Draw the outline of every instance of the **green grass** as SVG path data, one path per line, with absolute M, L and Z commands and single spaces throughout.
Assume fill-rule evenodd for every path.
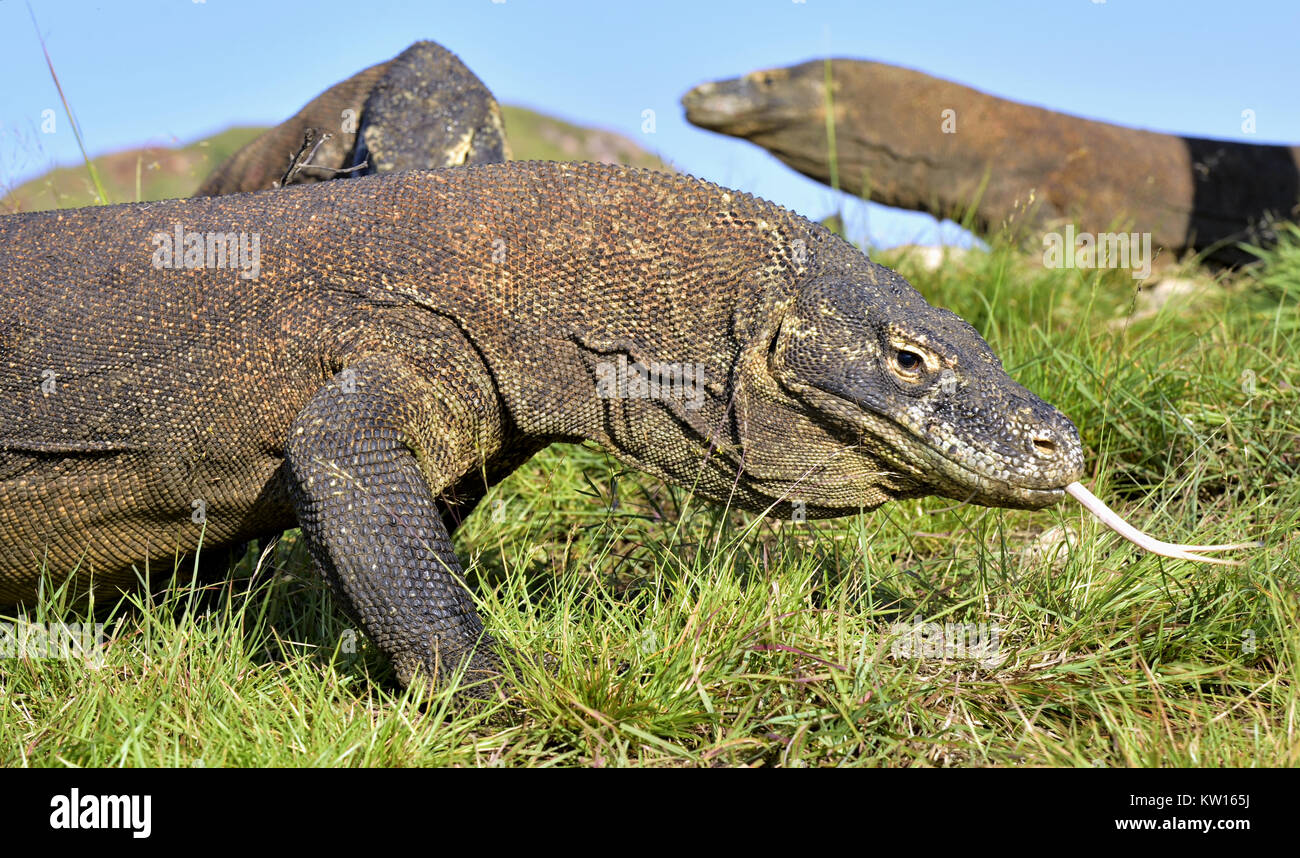
M 1135 318 L 1135 283 L 1124 273 L 1042 269 L 1037 258 L 1000 244 L 929 274 L 883 252 L 932 302 L 954 309 L 983 331 L 1014 376 L 1075 419 L 1088 452 L 1087 484 L 1135 524 L 1163 538 L 1191 543 L 1265 539 L 1242 567 L 1209 567 L 1142 554 L 1092 521 L 1073 502 L 1042 512 L 990 510 L 934 499 L 896 503 L 863 515 L 823 522 L 773 521 L 695 503 L 689 493 L 624 470 L 598 449 L 551 447 L 494 490 L 455 537 L 482 614 L 494 634 L 522 655 L 511 704 L 471 715 L 450 710 L 445 693 L 426 703 L 398 690 L 386 661 L 339 615 L 293 534 L 260 558 L 250 554 L 222 584 L 180 584 L 158 598 L 130 597 L 107 615 L 109 638 L 100 667 L 76 661 L 12 660 L 0 664 L 0 765 L 510 765 L 1266 766 L 1299 764 L 1297 689 L 1300 655 L 1297 528 L 1300 511 L 1300 231 L 1292 231 L 1261 267 Z M 998 660 L 980 661 L 893 657 L 892 624 L 913 621 L 993 624 L 1001 629 Z M 86 616 L 50 597 L 32 610 L 32 620 L 74 622 Z M 546 653 L 555 658 L 547 673 L 530 666 Z

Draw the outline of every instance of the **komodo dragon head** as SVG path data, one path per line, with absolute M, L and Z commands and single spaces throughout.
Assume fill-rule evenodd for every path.
M 1077 429 L 1065 415 L 1012 379 L 978 331 L 954 313 L 928 304 L 902 277 L 854 252 L 837 253 L 829 247 L 832 263 L 801 278 L 765 330 L 743 350 L 737 373 L 737 418 L 743 450 L 730 451 L 745 504 L 769 498 L 769 512 L 800 504 L 809 517 L 836 517 L 898 499 L 935 495 L 987 506 L 1034 509 L 1052 505 L 1069 493 L 1103 523 L 1147 551 L 1192 561 L 1236 565 L 1236 561 L 1204 556 L 1201 552 L 1258 547 L 1257 541 L 1206 546 L 1165 543 L 1134 528 L 1081 485 L 1084 457 Z M 699 485 L 725 502 L 720 485 Z
M 702 84 L 685 94 L 681 100 L 689 122 L 700 127 L 748 139 L 764 136 L 792 126 L 807 124 L 816 127 L 825 121 L 826 98 L 823 91 L 825 80 L 820 63 L 807 63 L 793 68 L 756 71 L 735 79 Z
M 823 275 L 801 284 L 770 342 L 763 371 L 771 378 L 750 401 L 751 428 L 764 427 L 747 446 L 746 468 L 762 470 L 765 457 L 797 487 L 795 494 L 809 506 L 843 514 L 845 506 L 872 507 L 888 500 L 933 494 L 989 506 L 1033 509 L 1050 505 L 1062 499 L 1065 486 L 1081 478 L 1084 459 L 1077 428 L 1060 412 L 1014 381 L 977 330 L 952 312 L 931 306 L 895 272 L 867 262 L 869 278 Z M 799 409 L 801 425 L 781 428 L 774 410 Z
M 835 517 L 878 506 L 890 500 L 935 495 L 987 506 L 1038 509 L 1071 495 L 1103 523 L 1147 551 L 1192 561 L 1236 565 L 1236 561 L 1204 556 L 1203 552 L 1259 547 L 1258 541 L 1204 546 L 1163 542 L 1131 526 L 1081 485 L 1084 456 L 1077 429 L 1065 415 L 1013 380 L 977 330 L 951 311 L 929 305 L 903 278 L 855 253 L 857 259 L 839 272 L 814 274 L 801 281 L 762 334 L 743 349 L 734 381 L 738 445 L 718 444 L 713 451 L 734 466 L 698 474 L 693 487 L 717 502 L 734 502 L 756 511 L 781 514 L 799 506 L 808 517 Z
M 732 460 L 734 483 L 727 487 L 714 476 L 695 483 L 707 495 L 767 512 L 782 512 L 799 503 L 810 517 L 836 517 L 898 499 L 935 495 L 987 506 L 1034 509 L 1050 506 L 1070 494 L 1103 523 L 1147 551 L 1193 561 L 1236 565 L 1236 561 L 1203 556 L 1201 552 L 1258 547 L 1257 542 L 1204 546 L 1165 543 L 1132 527 L 1080 484 L 1085 459 L 1077 429 L 1065 415 L 1012 379 L 980 333 L 953 312 L 932 306 L 898 274 L 872 262 L 841 241 L 825 249 L 831 263 L 802 276 L 759 334 L 743 348 L 734 381 L 738 450 L 719 445 L 718 452 Z

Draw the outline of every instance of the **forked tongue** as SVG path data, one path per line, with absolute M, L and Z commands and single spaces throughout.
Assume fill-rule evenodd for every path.
M 1226 565 L 1242 565 L 1239 561 L 1203 556 L 1195 552 L 1225 551 L 1261 547 L 1261 542 L 1247 542 L 1204 546 L 1168 543 L 1156 539 L 1132 526 L 1077 481 L 1066 486 L 1065 491 L 1077 500 L 1090 512 L 1104 524 L 1134 544 L 1150 552 L 1169 557 L 1193 561 Z

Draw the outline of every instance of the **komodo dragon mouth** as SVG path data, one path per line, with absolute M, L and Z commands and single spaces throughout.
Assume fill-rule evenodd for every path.
M 1006 481 L 1002 483 L 1026 501 L 1045 507 L 1060 501 L 1067 494 L 1072 497 L 1103 524 L 1127 540 L 1149 552 L 1177 559 L 1224 565 L 1241 565 L 1240 561 L 1203 556 L 1203 552 L 1227 551 L 1262 547 L 1262 543 L 1255 541 L 1210 545 L 1179 544 L 1162 541 L 1140 530 L 1125 520 L 1076 480 L 1055 489 L 1041 489 Z M 971 485 L 992 480 L 952 459 L 936 455 L 952 467 L 964 473 Z
M 1102 523 L 1130 542 L 1149 552 L 1177 559 L 1223 565 L 1243 565 L 1238 561 L 1218 557 L 1202 556 L 1204 552 L 1229 551 L 1262 547 L 1262 543 L 1255 541 L 1209 545 L 1199 545 L 1171 543 L 1160 540 L 1142 531 L 1129 523 L 1077 480 L 1073 480 L 1057 488 L 1046 489 L 1022 484 L 1014 480 L 1001 480 L 971 469 L 955 459 L 945 456 L 929 445 L 923 445 L 934 463 L 943 463 L 962 476 L 960 484 L 979 487 L 966 497 L 952 497 L 968 502 L 979 502 L 973 495 L 979 491 L 987 491 L 988 484 L 997 484 L 1011 490 L 1016 498 L 1025 502 L 1025 506 L 1046 507 L 1060 501 L 1067 495 L 1078 501 L 1085 509 Z

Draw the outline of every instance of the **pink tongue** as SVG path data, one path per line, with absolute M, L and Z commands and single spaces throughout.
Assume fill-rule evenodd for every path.
M 1130 525 L 1078 482 L 1074 482 L 1065 487 L 1065 491 L 1077 500 L 1104 524 L 1131 542 L 1148 551 L 1165 556 L 1193 561 L 1226 565 L 1242 565 L 1239 561 L 1203 556 L 1195 552 L 1234 550 L 1259 547 L 1263 544 L 1257 541 L 1228 544 L 1201 546 L 1169 543 L 1158 540 Z

